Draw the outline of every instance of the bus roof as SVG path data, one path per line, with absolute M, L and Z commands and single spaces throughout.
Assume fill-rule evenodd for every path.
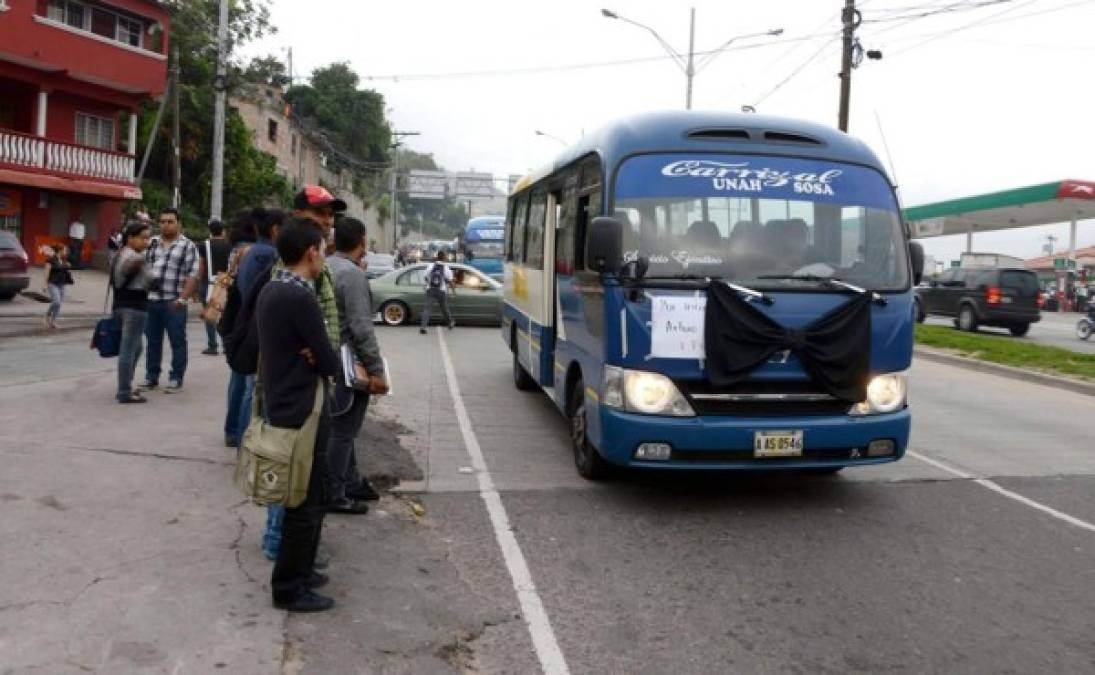
M 639 114 L 618 120 L 585 137 L 559 154 L 552 163 L 522 178 L 515 186 L 513 192 L 518 192 L 580 158 L 594 152 L 600 155 L 606 167 L 611 167 L 632 154 L 659 152 L 665 153 L 706 152 L 778 155 L 827 160 L 870 166 L 888 176 L 875 154 L 865 143 L 842 132 L 817 123 L 765 115 L 701 111 L 665 111 Z

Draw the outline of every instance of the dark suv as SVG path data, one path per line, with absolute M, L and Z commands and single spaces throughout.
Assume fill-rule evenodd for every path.
M 1008 328 L 1013 336 L 1023 336 L 1028 332 L 1030 324 L 1040 320 L 1039 303 L 1040 290 L 1036 273 L 1023 269 L 979 268 L 950 268 L 916 289 L 916 318 L 920 323 L 930 314 L 954 316 L 956 325 L 961 330 L 974 331 L 981 325 Z

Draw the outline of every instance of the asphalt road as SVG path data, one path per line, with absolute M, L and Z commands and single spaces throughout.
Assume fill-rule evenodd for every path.
M 0 508 L 0 668 L 0 672 L 531 673 L 555 654 L 571 673 L 849 672 L 1089 672 L 1095 668 L 1095 490 L 1095 456 L 1088 441 L 1095 398 L 925 362 L 912 369 L 913 455 L 892 465 L 845 471 L 837 477 L 632 475 L 601 484 L 587 483 L 573 471 L 564 422 L 544 395 L 513 389 L 508 355 L 494 328 L 444 332 L 460 405 L 454 399 L 439 331 L 380 328 L 381 345 L 394 370 L 396 395 L 373 402 L 361 457 L 371 474 L 398 480 L 421 494 L 387 496 L 365 517 L 329 516 L 322 546 L 332 558 L 330 592 L 340 604 L 331 614 L 289 617 L 268 607 L 268 565 L 258 553 L 262 511 L 242 504 L 230 485 L 232 455 L 219 444 L 225 370 L 220 359 L 192 356 L 186 391 L 136 409 L 111 403 L 113 363 L 88 354 L 83 334 L 0 340 Z
M 570 672 L 1080 672 L 1095 669 L 1095 533 L 916 458 L 828 478 L 798 476 L 694 477 L 634 476 L 603 484 L 586 483 L 572 473 L 564 423 L 543 395 L 516 392 L 510 383 L 509 360 L 494 331 L 460 330 L 446 334 L 469 418 Z M 1087 441 L 1095 400 L 1052 389 L 921 362 L 912 372 L 915 452 L 1076 517 L 1095 520 L 1095 459 Z M 478 554 L 457 563 L 470 568 L 499 565 L 479 496 L 455 490 L 428 493 L 424 502 L 449 538 L 479 541 Z M 494 644 L 476 650 L 483 663 L 518 673 L 528 652 Z M 514 594 L 507 576 L 494 573 L 482 593 L 499 598 Z M 430 475 L 442 486 L 454 467 L 435 461 Z M 422 349 L 438 350 L 436 336 Z
M 1041 345 L 1057 347 L 1085 353 L 1095 353 L 1095 338 L 1084 341 L 1077 338 L 1075 331 L 1076 322 L 1084 315 L 1077 313 L 1042 312 L 1040 322 L 1032 324 L 1027 335 L 1020 339 Z M 931 316 L 925 321 L 930 324 L 953 327 L 955 322 L 952 317 Z M 980 333 L 1011 336 L 1006 329 L 982 327 Z

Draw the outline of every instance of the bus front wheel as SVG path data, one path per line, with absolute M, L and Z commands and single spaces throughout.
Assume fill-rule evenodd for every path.
M 581 380 L 577 380 L 572 387 L 569 403 L 568 415 L 570 422 L 570 433 L 576 469 L 581 476 L 589 480 L 602 480 L 610 476 L 611 466 L 603 459 L 598 451 L 588 440 L 588 429 L 586 408 L 584 404 L 584 388 Z

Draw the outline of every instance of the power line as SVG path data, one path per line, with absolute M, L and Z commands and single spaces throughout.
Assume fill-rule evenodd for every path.
M 360 78 L 367 81 L 389 81 L 393 82 L 475 78 L 546 74 L 607 67 L 623 66 L 662 61 L 672 58 L 666 54 L 655 56 L 606 61 L 566 64 L 551 66 L 541 66 L 473 71 L 461 71 L 438 73 L 416 73 L 397 75 L 365 75 Z M 696 51 L 695 56 L 713 55 L 731 51 L 745 51 L 778 45 L 812 40 L 830 34 L 826 33 L 819 35 L 807 35 L 719 49 Z
M 895 52 L 890 56 L 897 56 L 939 39 L 967 30 L 984 26 L 1014 21 L 1073 8 L 1078 6 L 1091 4 L 1093 0 L 1085 0 L 1021 15 L 990 21 L 995 18 L 1000 17 L 1032 4 L 1039 0 L 1027 0 L 1027 1 L 1013 6 L 990 16 L 983 20 L 969 23 L 930 36 L 920 42 Z
M 910 19 L 921 19 L 943 14 L 969 11 L 979 9 L 984 7 L 1012 2 L 1014 0 L 983 0 L 979 2 L 956 2 L 943 6 L 925 7 L 912 13 L 894 15 L 873 19 L 863 19 L 862 24 L 885 23 Z
M 809 65 L 813 63 L 818 56 L 841 37 L 837 35 L 824 42 L 817 51 L 813 53 L 804 61 L 782 80 L 762 96 L 757 99 L 754 103 L 754 108 L 780 89 Z

